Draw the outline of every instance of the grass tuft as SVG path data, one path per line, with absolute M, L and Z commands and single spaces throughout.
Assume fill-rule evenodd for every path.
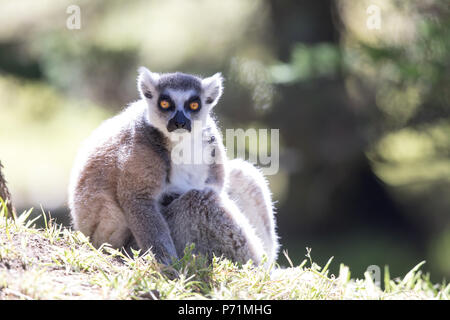
M 187 247 L 182 258 L 168 266 L 159 265 L 150 251 L 141 255 L 136 250 L 131 257 L 106 244 L 96 249 L 83 234 L 69 229 L 55 223 L 49 214 L 42 209 L 41 216 L 30 220 L 31 209 L 18 216 L 9 216 L 4 202 L 0 199 L 0 299 L 149 299 L 153 300 L 166 299 L 372 299 L 448 299 L 450 294 L 450 284 L 431 284 L 429 274 L 423 274 L 421 268 L 425 262 L 420 263 L 409 271 L 404 277 L 392 279 L 387 265 L 384 270 L 383 291 L 367 272 L 364 279 L 352 279 L 349 267 L 341 264 L 338 276 L 329 273 L 329 267 L 333 260 L 332 256 L 323 268 L 315 263 L 311 255 L 311 249 L 307 248 L 306 259 L 298 266 L 294 266 L 287 253 L 283 253 L 290 267 L 282 268 L 276 264 L 266 267 L 256 266 L 249 262 L 244 265 L 239 265 L 221 257 L 213 257 L 211 264 L 204 256 L 193 254 L 194 245 Z M 40 229 L 34 226 L 37 218 L 43 218 L 45 227 Z

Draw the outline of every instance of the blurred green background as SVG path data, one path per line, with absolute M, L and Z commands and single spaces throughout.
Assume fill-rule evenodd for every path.
M 41 204 L 60 222 L 68 225 L 67 186 L 70 169 L 79 144 L 101 122 L 138 98 L 136 87 L 137 67 L 144 65 L 156 72 L 182 71 L 206 76 L 221 71 L 226 78 L 224 95 L 216 110 L 221 128 L 280 128 L 280 171 L 268 178 L 276 201 L 278 229 L 282 246 L 296 265 L 303 260 L 307 247 L 311 247 L 313 260 L 322 265 L 332 256 L 336 257 L 331 268 L 336 273 L 340 262 L 350 265 L 354 277 L 360 277 L 369 265 L 389 265 L 392 277 L 403 275 L 421 260 L 427 260 L 425 270 L 430 271 L 434 282 L 450 277 L 450 7 L 448 2 L 436 0 L 306 1 L 199 0 L 195 1 L 70 1 L 0 0 L 0 157 L 15 205 L 19 211 L 33 206 L 38 211 Z M 67 9 L 72 3 L 81 7 L 81 28 L 73 30 L 66 28 Z M 370 5 L 379 9 L 379 28 L 371 28 L 368 19 L 377 19 Z M 279 264 L 288 265 L 287 260 L 280 253 Z

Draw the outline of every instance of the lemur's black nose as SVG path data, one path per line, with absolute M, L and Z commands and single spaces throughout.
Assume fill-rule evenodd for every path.
M 191 129 L 191 121 L 186 117 L 182 111 L 177 111 L 174 117 L 170 119 L 167 126 L 167 131 L 171 132 L 177 129 L 185 129 L 189 131 L 190 133 Z

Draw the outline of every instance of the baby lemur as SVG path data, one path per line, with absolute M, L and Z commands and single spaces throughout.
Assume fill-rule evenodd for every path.
M 239 159 L 227 160 L 221 135 L 211 114 L 223 91 L 222 78 L 220 73 L 204 79 L 183 73 L 158 74 L 141 67 L 139 71 L 138 88 L 141 99 L 128 106 L 123 112 L 101 124 L 82 145 L 75 161 L 69 188 L 69 204 L 74 228 L 86 234 L 96 247 L 106 242 L 116 248 L 151 250 L 158 261 L 169 265 L 171 259 L 181 257 L 186 245 L 194 243 L 196 252 L 211 256 L 224 256 L 234 261 L 244 263 L 250 259 L 259 264 L 265 254 L 269 263 L 276 259 L 278 247 L 271 197 L 265 178 L 252 164 Z

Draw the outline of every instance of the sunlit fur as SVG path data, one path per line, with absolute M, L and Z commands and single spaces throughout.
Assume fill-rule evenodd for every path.
M 140 100 L 131 104 L 123 112 L 101 124 L 81 146 L 73 168 L 69 189 L 69 204 L 74 228 L 89 236 L 94 245 L 98 246 L 106 242 L 117 248 L 151 249 L 158 261 L 167 263 L 183 254 L 186 244 L 195 243 L 197 253 L 223 255 L 235 261 L 245 262 L 251 259 L 258 264 L 265 254 L 269 263 L 276 259 L 278 247 L 271 197 L 266 180 L 259 171 L 249 163 L 238 160 L 227 160 L 221 135 L 210 113 L 222 94 L 222 78 L 220 73 L 206 79 L 181 73 L 158 74 L 141 67 L 139 71 L 138 84 Z M 178 145 L 180 138 L 214 151 L 215 163 L 176 163 L 172 153 Z M 167 125 L 175 111 L 182 111 L 186 117 L 201 124 L 192 128 L 191 132 L 167 131 Z M 170 95 L 176 106 L 171 112 L 161 110 L 156 103 L 161 93 Z M 183 103 L 193 95 L 199 95 L 202 104 L 198 112 L 186 112 Z M 195 139 L 198 135 L 203 139 Z

